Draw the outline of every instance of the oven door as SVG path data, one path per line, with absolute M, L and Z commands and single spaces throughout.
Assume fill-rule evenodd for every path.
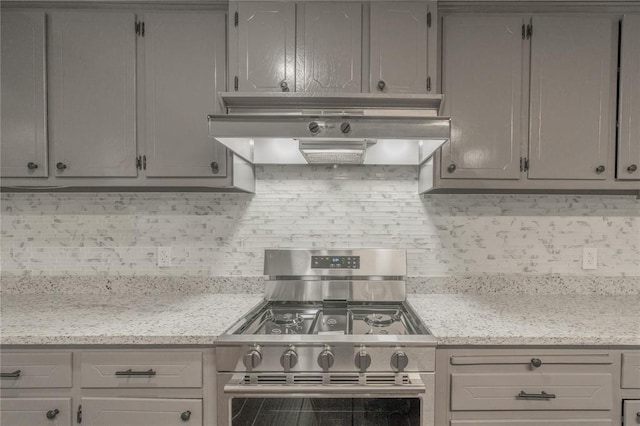
M 238 374 L 218 374 L 219 394 L 218 418 L 220 426 L 242 426 L 249 425 L 264 426 L 297 425 L 322 426 L 326 425 L 363 426 L 431 426 L 433 421 L 433 374 L 408 373 L 400 375 L 373 374 L 369 375 L 323 375 L 305 374 L 287 375 L 282 373 L 251 375 L 238 372 Z

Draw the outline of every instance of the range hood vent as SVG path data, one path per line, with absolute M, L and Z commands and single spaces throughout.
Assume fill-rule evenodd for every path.
M 220 94 L 227 114 L 208 116 L 209 126 L 209 136 L 223 144 L 236 154 L 252 164 L 344 164 L 385 165 L 418 165 L 428 160 L 439 147 L 450 138 L 450 118 L 439 116 L 443 98 L 441 95 L 318 94 L 298 93 L 241 93 L 233 92 Z

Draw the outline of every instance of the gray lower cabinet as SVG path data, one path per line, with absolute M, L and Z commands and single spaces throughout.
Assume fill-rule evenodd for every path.
M 310 92 L 326 92 L 361 93 L 362 87 L 362 4 L 353 2 L 309 2 L 298 4 L 298 10 L 303 18 L 298 20 L 297 53 L 297 84 L 299 91 Z
M 202 400 L 196 399 L 167 399 L 145 398 L 91 398 L 81 398 L 82 412 L 82 424 L 92 426 L 168 426 L 203 425 L 202 410 Z
M 623 417 L 624 421 L 623 426 L 635 426 L 640 425 L 640 400 L 625 400 L 623 404 Z
M 92 11 L 57 11 L 50 14 L 50 26 L 50 115 L 53 162 L 56 176 L 75 177 L 133 177 L 137 176 L 136 159 L 136 35 L 133 30 L 136 20 L 135 14 L 130 12 Z
M 195 12 L 150 12 L 144 14 L 145 33 L 144 37 L 145 73 L 145 135 L 144 148 L 141 147 L 146 177 L 224 177 L 226 173 L 226 149 L 208 138 L 204 119 L 208 113 L 220 113 L 221 107 L 218 103 L 217 92 L 225 88 L 225 58 L 226 42 L 224 13 L 199 11 Z
M 68 426 L 72 424 L 72 419 L 71 398 L 51 398 L 47 397 L 39 398 L 24 398 L 0 398 L 0 418 L 3 426 Z
M 622 23 L 620 55 L 619 124 L 617 162 L 617 178 L 623 180 L 640 180 L 640 15 L 624 15 Z
M 0 148 L 0 177 L 46 177 L 48 173 L 47 160 L 47 143 L 45 81 L 45 16 L 43 12 L 35 11 L 25 11 L 3 10 L 1 18 L 1 83 L 2 91 L 0 113 L 0 138 L 2 142 Z
M 640 389 L 640 351 L 630 352 L 623 352 L 621 361 L 622 365 L 621 370 L 621 388 L 626 389 Z

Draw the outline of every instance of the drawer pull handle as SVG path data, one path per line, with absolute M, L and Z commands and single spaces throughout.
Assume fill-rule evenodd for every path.
M 57 409 L 53 409 L 55 410 L 51 410 L 47 411 L 46 416 L 46 418 L 50 420 L 55 419 L 55 417 L 59 414 L 59 410 Z
M 542 391 L 538 394 L 534 394 L 526 393 L 525 391 L 521 391 L 517 396 L 518 398 L 523 399 L 531 399 L 538 400 L 555 399 L 557 395 L 547 393 L 544 391 Z
M 540 359 L 536 358 L 532 358 L 530 362 L 531 366 L 535 368 L 537 368 L 541 366 L 542 365 L 542 361 Z
M 190 420 L 191 412 L 192 411 L 185 411 L 183 412 L 182 412 L 180 417 L 182 421 L 186 421 L 185 422 Z
M 152 369 L 145 371 L 132 371 L 132 369 L 129 369 L 125 371 L 116 371 L 115 374 L 117 376 L 155 376 L 157 372 Z
M 17 370 L 9 373 L 0 373 L 0 378 L 19 378 L 21 374 L 21 370 Z

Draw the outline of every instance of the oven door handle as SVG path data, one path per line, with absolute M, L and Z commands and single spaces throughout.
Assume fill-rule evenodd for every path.
M 410 374 L 410 383 L 398 385 L 394 384 L 386 385 L 371 384 L 367 385 L 333 384 L 243 384 L 244 374 L 233 377 L 224 387 L 224 393 L 231 394 L 256 395 L 273 394 L 356 394 L 365 394 L 369 395 L 376 394 L 413 395 L 426 393 L 426 389 L 424 384 L 418 374 Z

